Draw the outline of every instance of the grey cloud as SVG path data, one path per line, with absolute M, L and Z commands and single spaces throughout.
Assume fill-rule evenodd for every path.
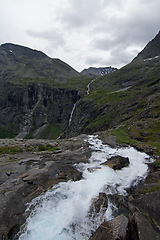
M 63 35 L 60 30 L 56 29 L 51 29 L 53 30 L 47 30 L 39 32 L 38 31 L 28 30 L 25 31 L 28 35 L 34 38 L 40 38 L 48 40 L 53 45 L 56 47 L 63 46 L 65 45 L 65 40 L 63 36 Z
M 88 65 L 92 65 L 90 66 L 96 65 L 103 62 L 103 61 L 102 57 L 92 56 L 90 56 L 86 58 L 85 63 Z
M 88 0 L 70 0 L 68 1 L 69 5 L 67 9 L 67 7 L 63 10 L 61 12 L 57 17 L 60 22 L 69 28 L 71 28 L 76 29 L 74 28 L 88 27 L 92 24 L 98 24 L 99 21 L 101 21 L 101 13 L 106 4 L 104 3 L 107 1 Z
M 93 56 L 91 56 L 87 57 L 85 62 L 87 65 L 94 66 L 111 66 L 119 68 L 128 63 L 136 56 L 138 52 L 136 50 L 132 52 L 127 52 L 126 48 L 121 45 L 121 48 L 120 45 L 117 45 L 117 46 L 111 49 L 107 52 L 106 50 L 106 57 L 104 53 L 105 52 L 99 52 L 98 57 L 97 55 Z
M 124 65 L 127 63 L 128 63 L 136 56 L 135 52 L 131 53 L 132 52 L 127 52 L 125 48 L 117 48 L 119 47 L 115 48 L 116 49 L 112 50 L 110 55 L 111 55 L 110 59 L 109 60 L 114 64 L 117 66 Z
M 143 0 L 139 2 L 138 9 L 133 4 L 133 8 L 128 13 L 124 11 L 124 15 L 117 15 L 117 12 L 113 12 L 110 16 L 106 16 L 106 22 L 101 22 L 94 28 L 94 32 L 96 37 L 91 42 L 92 47 L 101 50 L 107 51 L 111 50 L 117 46 L 126 48 L 130 46 L 144 47 L 148 41 L 152 39 L 159 30 L 159 24 L 160 18 L 159 11 L 155 12 L 155 3 L 160 7 L 160 2 L 155 0 L 151 1 Z M 122 1 L 121 2 L 121 6 L 123 6 Z M 114 3 L 118 1 L 115 0 Z M 124 1 L 123 4 L 126 5 Z

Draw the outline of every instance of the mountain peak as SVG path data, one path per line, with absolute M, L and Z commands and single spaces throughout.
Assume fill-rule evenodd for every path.
M 84 75 L 95 76 L 99 76 L 97 77 L 105 75 L 114 71 L 118 69 L 116 68 L 114 68 L 110 66 L 111 67 L 98 67 L 100 68 L 92 67 L 87 68 L 89 69 L 85 69 L 80 73 Z
M 81 76 L 79 72 L 78 72 L 66 63 L 58 59 L 49 57 L 44 53 L 38 50 L 31 49 L 23 46 L 11 43 L 5 43 L 0 46 L 0 74 L 2 74 L 1 81 L 9 81 L 14 82 L 21 84 L 30 81 L 41 81 L 39 82 L 46 81 L 49 83 L 62 83 L 66 82 L 67 79 Z
M 148 43 L 142 51 L 138 53 L 137 57 L 134 58 L 132 62 L 138 62 L 143 61 L 149 59 L 149 60 L 153 58 L 155 58 L 159 56 L 160 56 L 160 30 L 153 40 L 149 41 Z
M 10 53 L 8 54 L 14 53 L 14 55 L 18 55 L 18 56 L 22 55 L 26 57 L 33 58 L 37 58 L 38 60 L 38 58 L 42 59 L 43 58 L 47 58 L 47 55 L 42 52 L 37 50 L 31 49 L 27 47 L 16 44 L 10 43 L 5 43 L 4 45 L 3 43 L 0 47 L 1 48 L 7 53 L 5 54 Z

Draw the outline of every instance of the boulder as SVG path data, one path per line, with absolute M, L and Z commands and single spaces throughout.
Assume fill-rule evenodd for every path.
M 101 211 L 103 207 L 104 208 L 107 208 L 108 206 L 108 201 L 107 197 L 105 193 L 99 193 L 99 195 L 94 201 L 93 205 L 95 209 L 95 210 L 97 213 Z
M 98 196 L 94 199 L 93 200 L 92 204 L 89 211 L 88 216 L 92 218 L 92 219 L 97 217 L 97 215 L 99 216 L 98 219 L 98 224 L 99 226 L 102 221 L 103 223 L 104 218 L 104 214 L 108 206 L 108 199 L 105 193 L 102 192 L 98 194 L 100 195 Z
M 107 162 L 102 163 L 102 165 L 106 165 L 110 167 L 115 170 L 119 170 L 123 168 L 124 167 L 128 166 L 129 164 L 129 159 L 128 157 L 116 156 L 112 156 L 111 158 L 106 161 Z
M 153 228 L 150 221 L 141 213 L 139 212 L 135 212 L 132 217 L 131 220 L 131 225 L 132 239 L 139 240 L 149 240 L 153 239 L 160 240 L 160 236 Z
M 128 236 L 128 219 L 123 215 L 121 215 L 107 222 L 102 223 L 97 230 L 91 237 L 90 240 L 125 240 L 129 239 Z

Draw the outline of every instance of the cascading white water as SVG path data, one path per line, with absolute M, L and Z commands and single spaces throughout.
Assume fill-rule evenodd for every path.
M 76 103 L 75 103 L 72 109 L 69 120 L 68 125 L 69 126 L 71 124 L 72 118 L 76 105 Z
M 93 79 L 87 86 L 87 94 L 91 93 L 90 92 L 90 85 L 97 79 Z
M 112 194 L 117 193 L 121 195 L 127 195 L 125 189 L 138 182 L 142 178 L 146 176 L 148 168 L 146 162 L 149 161 L 149 156 L 144 153 L 139 152 L 132 147 L 126 148 L 113 149 L 108 146 L 103 144 L 96 136 L 89 136 L 88 140 L 93 151 L 89 163 L 86 164 L 82 163 L 75 165 L 79 170 L 83 172 L 83 179 L 75 182 L 70 181 L 56 185 L 50 190 L 33 200 L 28 205 L 28 210 L 32 210 L 23 230 L 20 234 L 19 240 L 36 240 L 34 239 L 43 240 L 75 240 L 73 239 L 84 240 L 89 239 L 92 231 L 96 229 L 102 220 L 108 220 L 112 219 L 112 215 L 114 207 L 110 202 L 104 216 L 100 221 L 98 213 L 94 220 L 88 214 L 91 205 L 94 198 L 98 196 L 99 192 L 104 192 L 107 194 Z M 129 157 L 130 163 L 128 167 L 115 171 L 107 166 L 101 165 L 100 164 L 106 161 L 110 157 L 115 155 L 120 155 L 125 157 Z M 95 168 L 93 172 L 88 171 L 89 168 Z

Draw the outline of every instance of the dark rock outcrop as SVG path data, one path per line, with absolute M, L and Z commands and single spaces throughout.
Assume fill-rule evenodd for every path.
M 129 164 L 129 160 L 128 156 L 127 158 L 120 156 L 114 156 L 110 158 L 104 163 L 101 165 L 106 165 L 114 169 L 115 170 L 119 170 L 124 167 L 127 167 Z
M 125 240 L 129 240 L 128 229 L 128 225 L 129 221 L 128 220 L 124 215 L 121 215 L 107 222 L 102 223 L 97 230 L 90 239 L 91 240 Z
M 160 239 L 160 235 L 154 230 L 151 224 L 143 214 L 139 212 L 135 212 L 131 218 L 131 229 L 132 239 L 135 240 L 148 240 L 152 239 L 154 240 L 158 240 Z
M 92 204 L 90 208 L 89 215 L 90 217 L 94 218 L 98 215 L 96 214 L 100 214 L 99 217 L 99 218 L 102 222 L 103 216 L 108 206 L 108 199 L 105 193 L 102 192 L 98 194 L 100 195 L 98 196 L 94 199 Z
M 0 97 L 0 125 L 1 129 L 5 129 L 9 131 L 13 131 L 15 134 L 21 132 L 29 132 L 39 128 L 46 124 L 50 124 L 58 127 L 62 130 L 67 128 L 70 115 L 72 109 L 74 104 L 80 97 L 78 91 L 74 90 L 60 89 L 52 88 L 48 85 L 44 84 L 30 84 L 23 88 L 9 83 L 2 94 L 5 95 Z

